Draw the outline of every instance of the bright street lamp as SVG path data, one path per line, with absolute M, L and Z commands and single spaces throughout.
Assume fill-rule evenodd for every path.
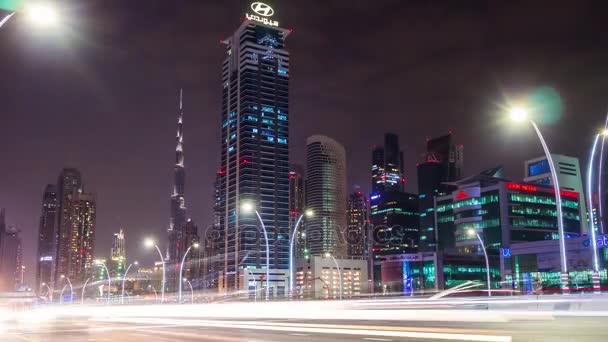
M 166 282 L 166 276 L 165 261 L 159 248 L 154 241 L 154 240 L 150 239 L 146 239 L 144 243 L 146 247 L 150 248 L 155 247 L 161 259 L 162 265 L 162 279 L 161 300 L 161 304 L 164 303 L 165 292 Z
M 491 297 L 491 283 L 490 272 L 489 261 L 486 249 L 483 241 L 476 230 L 474 229 L 469 229 L 466 233 L 470 236 L 476 236 L 482 248 L 484 254 L 486 265 L 487 280 L 488 292 L 488 296 Z
M 130 264 L 126 270 L 123 276 L 122 284 L 121 297 L 121 304 L 124 304 L 124 299 L 125 283 L 127 275 L 130 269 L 133 265 L 138 265 L 138 261 L 134 261 L 134 263 Z
M 94 263 L 98 266 L 102 266 L 104 267 L 108 277 L 108 289 L 107 302 L 108 306 L 110 304 L 111 284 L 111 276 L 108 268 L 106 264 L 103 260 L 95 260 Z
M 23 8 L 23 13 L 28 21 L 32 25 L 45 28 L 55 26 L 59 23 L 59 15 L 55 7 L 54 7 L 48 2 L 36 2 L 28 5 Z M 17 12 L 12 12 L 4 17 L 0 22 L 0 28 L 14 16 Z
M 245 214 L 250 213 L 254 211 L 262 227 L 266 243 L 266 280 L 265 299 L 269 300 L 270 280 L 269 274 L 270 275 L 269 269 L 270 265 L 270 255 L 269 257 L 270 252 L 268 235 L 263 221 L 259 213 L 255 208 L 252 202 L 243 202 L 241 205 L 241 209 Z
M 182 259 L 182 261 L 180 265 L 179 278 L 182 279 L 183 277 L 183 267 L 187 256 L 190 251 L 193 247 L 198 248 L 200 243 L 196 242 L 195 243 L 188 247 Z M 179 303 L 183 302 L 182 301 L 182 283 L 184 282 L 180 282 L 179 285 Z
M 296 222 L 290 239 L 289 263 L 289 293 L 290 299 L 293 295 L 295 281 L 294 266 L 293 266 L 295 254 L 294 256 L 294 249 L 295 241 L 297 233 L 297 230 L 304 216 L 308 217 L 312 217 L 314 214 L 313 210 L 307 209 L 300 216 Z
M 325 257 L 328 258 L 332 258 L 337 268 L 339 277 L 339 299 L 342 300 L 342 273 L 339 265 L 336 259 L 329 253 L 325 253 Z M 333 286 L 333 278 L 332 280 L 332 288 Z
M 558 231 L 560 242 L 561 277 L 561 288 L 567 292 L 569 288 L 569 281 L 565 242 L 565 234 L 563 222 L 561 191 L 555 165 L 553 159 L 546 143 L 538 127 L 534 121 L 528 117 L 528 110 L 523 107 L 513 107 L 509 112 L 510 117 L 515 121 L 519 121 L 520 122 L 528 120 L 535 130 L 543 148 L 549 166 L 556 199 Z

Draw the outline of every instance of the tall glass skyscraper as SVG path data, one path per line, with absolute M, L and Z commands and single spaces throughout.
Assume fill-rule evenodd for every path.
M 44 191 L 42 207 L 42 212 L 39 223 L 38 242 L 38 251 L 36 279 L 36 283 L 34 288 L 45 293 L 47 289 L 40 284 L 46 283 L 50 288 L 54 288 L 55 277 L 56 247 L 56 230 L 58 203 L 57 185 L 49 184 Z
M 403 179 L 403 154 L 399 146 L 398 136 L 396 134 L 388 133 L 384 137 L 384 143 L 382 147 L 375 148 L 372 152 L 372 194 L 378 194 L 383 192 L 392 190 L 401 191 L 403 188 L 404 177 Z
M 336 141 L 328 137 L 320 135 L 316 135 L 307 138 L 306 187 L 306 200 L 307 208 L 315 214 L 306 221 L 306 242 L 310 255 L 322 255 L 329 253 L 339 256 L 346 256 L 345 234 L 347 229 L 347 216 L 346 205 L 347 201 L 346 188 L 346 153 L 344 147 Z
M 266 268 L 266 245 L 256 214 L 243 212 L 240 207 L 246 202 L 253 204 L 260 215 L 268 232 L 270 248 L 270 269 L 287 269 L 289 250 L 289 138 L 288 134 L 289 122 L 289 53 L 285 48 L 285 40 L 291 31 L 278 27 L 278 22 L 271 20 L 274 10 L 267 5 L 255 3 L 250 7 L 256 14 L 247 14 L 246 19 L 233 35 L 222 41 L 226 47 L 226 56 L 222 70 L 222 84 L 223 88 L 221 120 L 221 166 L 218 176 L 218 195 L 219 223 L 221 240 L 217 248 L 222 259 L 218 268 L 221 280 L 219 286 L 221 290 L 231 290 L 240 288 L 238 273 L 240 269 L 247 267 Z

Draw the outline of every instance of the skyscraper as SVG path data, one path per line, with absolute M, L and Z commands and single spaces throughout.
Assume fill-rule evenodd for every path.
M 437 246 L 435 227 L 435 222 L 434 205 L 435 197 L 444 195 L 450 192 L 453 187 L 444 183 L 453 182 L 462 178 L 463 160 L 463 145 L 456 145 L 453 141 L 453 136 L 451 133 L 434 139 L 427 140 L 427 149 L 424 162 L 417 165 L 420 216 L 419 220 L 420 238 L 420 251 L 435 251 Z
M 316 135 L 307 138 L 306 189 L 306 206 L 314 213 L 313 217 L 307 220 L 306 227 L 306 240 L 308 249 L 311 255 L 322 255 L 329 253 L 339 256 L 345 256 L 346 252 L 345 234 L 347 229 L 346 218 L 346 153 L 344 147 L 336 141 L 328 137 L 320 135 Z
M 180 234 L 186 222 L 187 217 L 185 201 L 185 178 L 184 155 L 183 115 L 183 93 L 180 89 L 180 95 L 179 108 L 177 117 L 176 152 L 174 171 L 174 186 L 170 201 L 171 207 L 170 222 L 168 232 L 168 239 L 167 260 L 180 263 L 179 242 L 182 238 Z
M 377 147 L 372 152 L 372 193 L 375 194 L 394 190 L 401 191 L 405 180 L 403 176 L 404 172 L 403 167 L 403 153 L 400 149 L 397 134 L 386 133 L 384 137 L 384 143 L 383 147 Z
M 238 270 L 242 267 L 266 268 L 266 251 L 264 238 L 256 239 L 260 226 L 255 213 L 247 213 L 240 210 L 243 203 L 252 203 L 259 213 L 269 234 L 270 269 L 287 269 L 289 249 L 288 241 L 289 225 L 289 146 L 288 142 L 289 102 L 288 98 L 289 80 L 289 53 L 285 48 L 285 40 L 291 31 L 279 27 L 273 16 L 275 11 L 269 6 L 257 2 L 252 4 L 245 20 L 234 34 L 222 41 L 226 46 L 226 55 L 222 70 L 221 161 L 219 185 L 219 211 L 223 214 L 220 218 L 221 236 L 224 242 L 219 244 L 218 252 L 223 258 L 220 273 L 220 290 L 240 289 Z
M 23 269 L 22 268 L 22 247 L 20 235 L 20 231 L 16 227 L 12 226 L 6 227 L 4 220 L 4 208 L 0 213 L 0 228 L 4 228 L 0 232 L 0 292 L 7 291 L 15 291 L 22 282 Z
M 90 193 L 79 192 L 68 195 L 64 202 L 64 211 L 67 212 L 68 221 L 70 225 L 70 232 L 68 262 L 66 273 L 61 273 L 70 277 L 71 281 L 85 281 L 87 277 L 93 274 L 96 224 L 96 203 L 94 195 Z
M 33 287 L 38 290 L 46 291 L 42 285 L 45 282 L 50 288 L 54 288 L 55 279 L 56 257 L 56 249 L 57 245 L 56 236 L 56 226 L 58 218 L 58 199 L 57 186 L 52 184 L 48 184 L 43 194 L 42 211 L 39 224 L 36 281 Z
M 347 245 L 347 256 L 352 257 L 368 256 L 368 233 L 367 229 L 368 225 L 368 205 L 367 200 L 361 191 L 357 191 L 350 194 L 348 201 L 347 214 L 347 233 L 346 237 Z
M 126 258 L 125 241 L 125 236 L 123 228 L 120 228 L 118 233 L 114 233 L 113 238 L 113 240 L 111 250 L 111 259 L 113 260 L 117 260 L 121 258 L 124 259 Z
M 70 257 L 72 242 L 72 224 L 70 208 L 68 205 L 68 197 L 78 193 L 82 187 L 82 177 L 79 170 L 72 168 L 64 168 L 60 174 L 58 181 L 58 206 L 57 234 L 56 239 L 57 243 L 56 254 L 56 269 L 55 280 L 58 280 L 61 275 L 67 276 L 71 268 L 70 263 Z

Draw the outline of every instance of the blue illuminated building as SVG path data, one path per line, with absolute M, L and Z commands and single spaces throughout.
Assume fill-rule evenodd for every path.
M 291 31 L 254 20 L 245 20 L 232 36 L 222 41 L 226 47 L 226 58 L 223 64 L 222 73 L 221 165 L 217 185 L 217 224 L 221 235 L 217 244 L 217 253 L 222 257 L 216 268 L 219 272 L 220 288 L 224 290 L 236 290 L 242 287 L 239 270 L 245 267 L 256 268 L 266 268 L 265 240 L 258 237 L 261 230 L 255 214 L 241 212 L 240 207 L 245 202 L 253 202 L 263 221 L 269 234 L 270 246 L 270 269 L 287 269 L 289 250 L 288 240 L 289 228 L 289 109 L 288 93 L 289 85 L 289 53 L 285 48 L 285 40 Z

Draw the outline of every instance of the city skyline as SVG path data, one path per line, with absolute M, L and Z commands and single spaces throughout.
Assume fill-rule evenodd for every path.
M 8 61 L 0 67 L 16 87 L 5 89 L 8 124 L 1 129 L 3 160 L 14 165 L 14 170 L 4 170 L 0 182 L 0 207 L 7 207 L 7 222 L 22 229 L 29 279 L 33 279 L 35 244 L 40 212 L 40 193 L 61 167 L 78 167 L 87 177 L 87 190 L 96 193 L 99 210 L 96 250 L 99 256 L 107 254 L 115 227 L 124 226 L 129 232 L 128 249 L 134 258 L 151 261 L 155 256 L 144 250 L 139 241 L 150 234 L 162 242 L 167 226 L 167 197 L 171 189 L 170 160 L 174 127 L 174 93 L 180 86 L 193 96 L 189 117 L 189 209 L 194 220 L 203 228 L 212 223 L 213 183 L 218 164 L 220 77 L 218 69 L 224 50 L 217 42 L 238 27 L 239 11 L 236 4 L 219 6 L 211 2 L 193 6 L 188 10 L 213 10 L 221 20 L 212 18 L 198 29 L 209 33 L 202 37 L 192 35 L 189 28 L 198 24 L 186 9 L 175 10 L 170 5 L 159 5 L 183 25 L 167 30 L 177 37 L 169 43 L 182 48 L 192 40 L 203 39 L 202 48 L 190 50 L 181 58 L 170 47 L 171 56 L 152 53 L 153 57 L 176 68 L 172 76 L 146 63 L 137 68 L 132 55 L 121 56 L 126 40 L 136 37 L 143 40 L 136 48 L 138 54 L 158 47 L 146 43 L 164 31 L 143 32 L 155 23 L 166 29 L 162 22 L 155 21 L 155 9 L 144 9 L 142 15 L 152 22 L 123 36 L 127 21 L 95 4 L 87 10 L 97 11 L 83 33 L 91 43 L 108 44 L 120 50 L 106 62 L 94 56 L 95 48 L 76 40 L 66 42 L 73 54 L 54 44 L 53 37 L 36 37 L 32 43 L 22 43 L 18 37 L 26 34 L 17 27 L 9 27 L 2 33 L 10 38 L 0 42 L 1 49 L 9 51 Z M 523 161 L 540 155 L 541 151 L 530 128 L 514 134 L 507 141 L 504 127 L 499 124 L 498 104 L 504 103 L 503 92 L 516 94 L 543 84 L 557 88 L 565 100 L 565 113 L 558 125 L 541 127 L 553 151 L 586 160 L 586 152 L 595 128 L 601 124 L 605 106 L 599 98 L 606 81 L 583 81 L 604 70 L 599 62 L 607 51 L 600 48 L 586 66 L 559 67 L 570 72 L 553 70 L 548 52 L 568 51 L 556 41 L 547 40 L 558 28 L 544 29 L 525 21 L 515 33 L 525 28 L 536 29 L 525 45 L 510 53 L 515 60 L 509 68 L 497 57 L 509 47 L 498 22 L 485 37 L 476 37 L 466 42 L 476 47 L 473 54 L 450 50 L 449 39 L 444 38 L 405 61 L 381 58 L 360 47 L 373 45 L 371 35 L 359 37 L 362 41 L 342 39 L 323 56 L 301 56 L 291 75 L 294 80 L 292 119 L 292 162 L 304 162 L 305 137 L 314 134 L 325 134 L 341 142 L 347 149 L 348 188 L 357 183 L 369 194 L 369 155 L 379 136 L 389 131 L 398 133 L 405 155 L 406 191 L 416 192 L 415 165 L 424 149 L 424 136 L 441 136 L 452 128 L 467 150 L 467 155 L 487 156 L 481 160 L 467 159 L 464 175 L 470 175 L 500 163 L 506 155 L 507 176 L 516 180 L 523 178 Z M 378 25 L 372 28 L 374 35 L 390 34 L 388 27 L 398 20 L 417 22 L 408 11 L 436 12 L 422 6 L 389 15 L 361 5 L 347 11 L 340 8 L 328 9 L 327 17 L 304 11 L 304 1 L 281 6 L 281 23 L 296 30 L 288 48 L 295 54 L 320 47 L 319 37 L 326 43 L 343 37 L 348 16 L 365 15 Z M 54 70 L 53 62 L 66 56 L 84 65 L 91 63 L 103 70 L 114 67 L 121 76 L 93 74 L 91 84 L 85 76 L 91 70 L 61 76 Z M 432 61 L 416 61 L 443 51 L 464 60 L 489 60 L 480 67 L 466 64 L 465 71 L 434 65 Z M 457 30 L 451 37 L 461 38 L 458 30 L 470 33 L 464 19 L 479 12 L 496 14 L 500 9 L 474 8 L 450 8 L 456 17 L 444 25 Z M 340 65 L 347 55 L 353 65 L 368 57 L 378 61 L 350 80 Z M 460 82 L 468 82 L 470 77 L 466 72 L 482 71 L 480 79 L 460 90 L 456 81 L 443 81 L 435 74 L 443 73 Z M 588 37 L 592 22 L 570 34 L 568 43 L 591 49 L 586 41 L 576 42 L 578 36 Z M 25 82 L 41 72 L 47 77 L 23 96 L 19 90 Z M 400 67 L 414 69 L 413 75 L 400 74 L 406 81 L 385 73 Z M 430 24 L 417 29 L 420 36 L 433 38 Z M 49 88 L 58 82 L 68 82 L 60 94 Z M 368 93 L 366 86 L 376 73 L 386 76 L 385 80 L 375 79 Z M 110 18 L 115 27 L 97 27 L 104 18 Z M 490 49 L 484 48 L 482 42 L 497 37 Z M 24 66 L 16 69 L 14 61 L 25 56 Z M 38 150 L 41 144 L 54 146 L 56 151 Z M 558 9 L 549 9 L 555 18 L 565 15 Z M 581 72 L 580 79 L 569 76 L 573 68 Z M 127 76 L 122 86 L 140 90 L 121 90 L 122 72 Z M 404 85 L 404 98 L 392 88 Z M 531 62 L 514 58 L 517 54 L 531 57 Z M 76 122 L 57 128 L 55 121 Z M 101 86 L 103 96 L 90 94 Z M 546 43 L 542 49 L 533 47 L 540 40 Z M 547 67 L 533 73 L 535 67 L 546 63 Z M 434 101 L 437 91 L 442 92 L 441 101 Z M 43 56 L 32 56 L 35 51 L 44 52 Z M 579 91 L 586 86 L 597 91 Z M 150 71 L 149 76 L 141 77 L 144 70 Z M 388 1 L 386 12 L 395 2 Z M 67 66 L 59 62 L 59 71 Z M 300 12 L 310 16 L 295 17 Z M 565 140 L 564 136 L 579 137 Z

